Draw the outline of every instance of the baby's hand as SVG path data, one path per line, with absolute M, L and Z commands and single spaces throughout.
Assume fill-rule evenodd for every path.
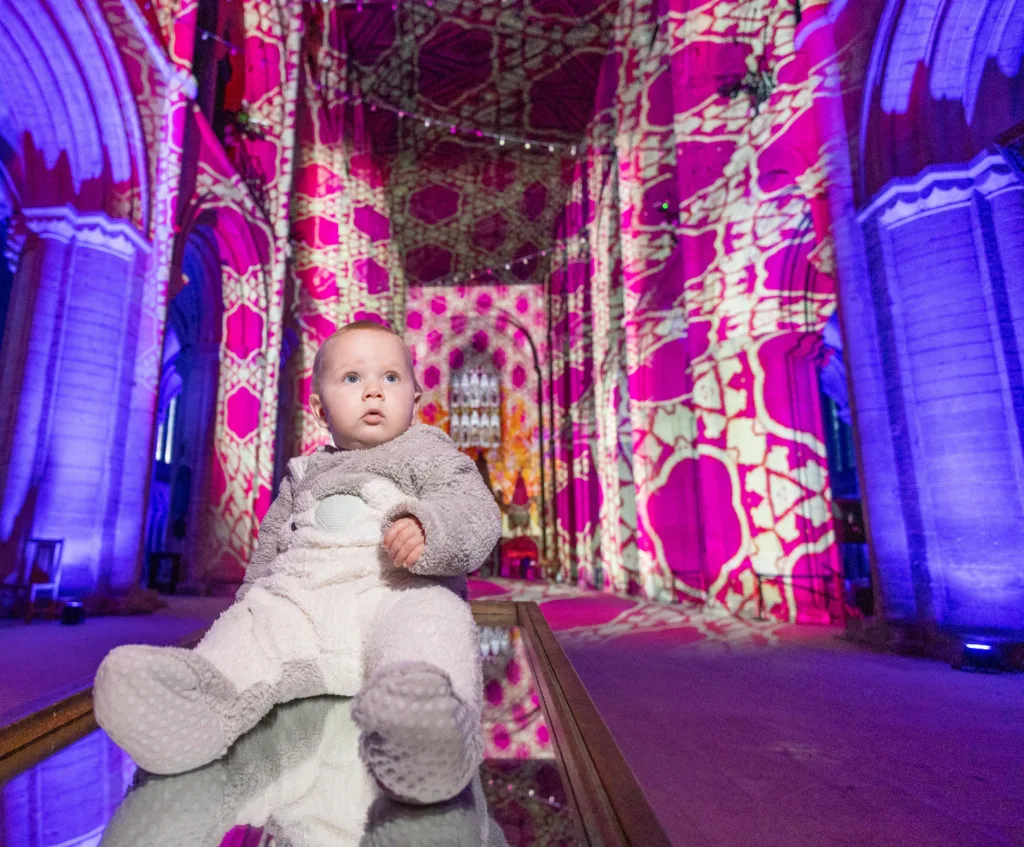
M 393 563 L 398 567 L 409 568 L 415 565 L 422 555 L 425 548 L 425 534 L 421 524 L 414 516 L 399 517 L 394 521 L 383 539 L 383 545 Z

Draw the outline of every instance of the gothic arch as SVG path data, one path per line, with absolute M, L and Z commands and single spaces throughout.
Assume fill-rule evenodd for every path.
M 241 579 L 256 536 L 258 524 L 270 503 L 273 484 L 280 360 L 283 289 L 272 273 L 273 238 L 271 227 L 231 165 L 209 126 L 198 118 L 200 145 L 196 187 L 179 241 L 186 246 L 200 228 L 204 232 L 205 248 L 220 266 L 219 305 L 221 312 L 218 340 L 220 349 L 208 489 L 200 533 L 203 558 L 193 575 L 203 583 L 235 583 Z M 183 251 L 183 262 L 188 263 L 188 250 Z
M 1024 0 L 888 0 L 878 27 L 865 82 L 860 119 L 860 159 L 862 168 L 858 190 L 864 203 L 893 178 L 914 176 L 929 165 L 969 162 L 998 136 L 1024 120 Z
M 126 219 L 143 232 L 150 213 L 144 140 L 135 100 L 112 34 L 94 0 L 47 0 L 31 3 L 0 0 L 0 49 L 4 70 L 0 78 L 0 157 L 22 209 L 71 205 L 79 212 L 103 212 L 112 219 Z

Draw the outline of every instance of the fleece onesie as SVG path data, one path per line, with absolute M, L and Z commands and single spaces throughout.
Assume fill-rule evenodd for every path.
M 390 442 L 364 450 L 340 451 L 329 447 L 291 461 L 279 493 L 261 525 L 260 540 L 234 604 L 221 615 L 194 650 L 130 645 L 112 650 L 97 672 L 94 695 L 96 721 L 147 771 L 160 774 L 181 773 L 223 756 L 232 743 L 280 702 L 324 694 L 356 696 L 351 713 L 362 730 L 362 756 L 378 780 L 395 797 L 414 802 L 435 802 L 456 795 L 471 779 L 481 757 L 480 716 L 482 689 L 478 636 L 465 598 L 466 574 L 480 565 L 500 537 L 500 512 L 474 464 L 440 429 L 417 424 Z M 427 541 L 422 556 L 411 569 L 395 568 L 380 542 L 393 520 L 410 514 L 420 521 Z

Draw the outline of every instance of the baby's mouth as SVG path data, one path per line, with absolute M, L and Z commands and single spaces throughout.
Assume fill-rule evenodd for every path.
M 380 423 L 384 420 L 384 416 L 382 412 L 378 410 L 370 410 L 363 415 L 363 421 L 369 424 L 376 424 Z

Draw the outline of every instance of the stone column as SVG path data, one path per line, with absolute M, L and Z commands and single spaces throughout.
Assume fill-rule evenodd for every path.
M 866 339 L 879 358 L 852 374 L 864 462 L 866 500 L 886 614 L 890 619 L 966 631 L 1024 629 L 1024 574 L 1019 555 L 1020 534 L 1024 523 L 1024 383 L 1020 359 L 1024 311 L 1024 186 L 1002 156 L 988 153 L 967 166 L 927 170 L 913 181 L 892 183 L 859 214 L 868 257 L 871 312 L 846 313 L 847 345 L 854 348 Z
M 208 563 L 203 560 L 202 532 L 203 522 L 209 503 L 209 473 L 212 463 L 213 426 L 217 396 L 220 346 L 218 342 L 208 342 L 187 349 L 179 358 L 178 369 L 183 381 L 182 396 L 185 401 L 179 412 L 181 419 L 179 429 L 182 441 L 179 465 L 187 465 L 191 473 L 190 494 L 186 533 L 182 543 L 183 570 L 182 582 L 193 590 L 201 587 Z
M 19 264 L 0 373 L 5 402 L 0 423 L 5 441 L 0 457 L 0 482 L 4 495 L 0 510 L 0 534 L 10 547 L 21 547 L 29 536 L 65 539 L 63 587 L 67 593 L 130 589 L 137 581 L 153 411 L 152 378 L 141 380 L 139 370 L 151 365 L 138 360 L 140 309 L 147 275 L 149 246 L 131 226 L 100 214 L 82 215 L 69 207 L 23 210 L 20 221 L 28 234 Z

